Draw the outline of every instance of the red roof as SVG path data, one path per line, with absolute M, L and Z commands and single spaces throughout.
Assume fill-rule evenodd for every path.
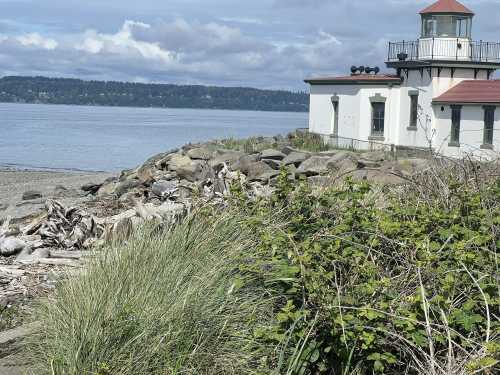
M 305 80 L 306 83 L 315 84 L 384 84 L 393 83 L 397 84 L 401 83 L 401 79 L 398 75 L 380 74 L 358 74 L 354 75 L 337 77 L 322 77 L 310 78 Z
M 500 104 L 500 80 L 466 80 L 468 81 L 463 81 L 441 95 L 433 100 L 434 103 L 459 104 Z
M 455 0 L 440 0 L 421 11 L 420 14 L 451 13 L 463 14 L 470 15 L 474 15 L 473 11 L 466 7 L 462 4 Z

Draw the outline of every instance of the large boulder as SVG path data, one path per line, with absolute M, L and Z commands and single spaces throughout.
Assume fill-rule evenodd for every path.
M 159 181 L 152 184 L 152 192 L 156 195 L 161 198 L 167 198 L 174 195 L 178 190 L 179 189 L 179 185 L 178 181 Z
M 281 168 L 282 164 L 282 162 L 278 160 L 270 159 L 262 159 L 262 162 L 266 163 L 268 165 L 273 169 L 275 170 L 279 170 Z
M 141 185 L 141 182 L 138 180 L 125 180 L 125 181 L 118 183 L 114 191 L 114 193 L 117 197 L 121 197 L 124 194 L 137 187 Z
M 318 175 L 325 174 L 329 172 L 329 166 L 328 168 L 330 157 L 326 156 L 312 156 L 302 163 L 299 167 L 296 172 L 297 175 L 313 176 Z
M 280 172 L 273 170 L 270 166 L 265 163 L 261 161 L 257 161 L 248 165 L 247 170 L 247 175 L 249 182 L 260 181 L 264 180 L 269 178 L 268 174 L 276 174 Z
M 247 175 L 249 170 L 249 166 L 253 163 L 257 162 L 259 158 L 259 154 L 252 154 L 248 155 L 245 155 L 241 157 L 240 157 L 238 161 L 232 164 L 232 168 L 231 169 L 235 171 L 239 171 L 246 175 Z
M 193 161 L 187 156 L 179 154 L 172 154 L 166 162 L 169 171 L 177 171 L 180 169 L 186 168 L 188 169 L 192 167 L 193 165 Z
M 215 154 L 214 158 L 209 161 L 210 166 L 216 169 L 220 169 L 224 164 L 231 165 L 231 166 L 239 161 L 242 156 L 248 155 L 243 152 L 232 150 L 218 149 Z
M 81 187 L 80 189 L 85 192 L 90 194 L 95 195 L 100 188 L 103 184 L 101 183 L 96 183 L 90 182 L 92 183 L 88 183 L 82 186 Z
M 43 197 L 42 193 L 38 191 L 32 190 L 31 190 L 23 193 L 22 198 L 23 201 L 38 199 Z
M 285 154 L 280 151 L 273 149 L 266 149 L 260 153 L 260 157 L 261 159 L 272 160 L 283 160 L 286 156 Z
M 292 151 L 285 158 L 284 157 L 283 164 L 287 166 L 290 165 L 294 165 L 299 168 L 299 165 L 310 157 L 310 155 L 304 152 Z
M 157 168 L 153 165 L 147 164 L 145 164 L 138 168 L 138 169 L 136 173 L 139 181 L 144 184 L 150 184 L 154 179 L 155 173 L 157 172 Z
M 196 147 L 198 148 L 193 148 L 186 152 L 186 155 L 192 159 L 193 160 L 208 160 L 212 158 L 214 154 L 213 150 L 212 150 L 207 147 Z
M 201 180 L 205 180 L 209 173 L 209 168 L 206 162 L 198 160 L 192 161 L 188 164 L 178 165 L 176 171 L 178 178 L 186 180 L 190 182 L 196 182 Z

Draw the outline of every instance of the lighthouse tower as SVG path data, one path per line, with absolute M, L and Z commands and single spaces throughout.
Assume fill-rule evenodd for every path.
M 465 80 L 491 80 L 495 71 L 500 67 L 500 43 L 495 42 L 473 41 L 472 36 L 474 11 L 455 0 L 440 0 L 420 11 L 421 21 L 420 36 L 419 40 L 393 42 L 389 43 L 387 67 L 396 69 L 398 75 L 402 80 L 400 100 L 400 126 L 397 137 L 400 144 L 425 146 L 437 131 L 436 127 L 437 108 L 433 104 L 435 99 Z M 410 118 L 409 126 L 404 126 L 405 118 Z M 415 110 L 418 105 L 419 111 Z
M 447 156 L 460 157 L 465 154 L 492 159 L 500 156 L 500 80 L 494 79 L 494 72 L 500 68 L 500 42 L 475 41 L 472 36 L 474 12 L 456 0 L 440 0 L 420 11 L 420 34 L 417 40 L 389 42 L 386 66 L 393 72 L 381 73 L 379 67 L 352 66 L 350 75 L 315 77 L 304 80 L 311 86 L 310 102 L 309 131 L 320 135 L 327 141 L 337 146 L 359 149 L 378 149 L 433 148 L 436 152 Z

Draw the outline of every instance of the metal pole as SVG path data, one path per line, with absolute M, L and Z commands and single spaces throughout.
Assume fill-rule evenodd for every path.
M 431 58 L 433 61 L 434 57 L 434 47 L 435 39 L 433 36 L 432 41 L 432 47 L 431 56 L 432 56 Z

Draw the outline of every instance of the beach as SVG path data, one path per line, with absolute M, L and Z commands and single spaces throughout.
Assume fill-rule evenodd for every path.
M 68 203 L 77 202 L 84 198 L 84 193 L 80 190 L 81 186 L 90 183 L 101 183 L 107 178 L 114 175 L 110 173 L 66 172 L 19 170 L 7 169 L 0 169 L 0 218 L 5 217 L 11 217 L 14 219 L 19 219 L 37 212 L 43 207 L 47 198 L 56 198 Z M 33 199 L 23 200 L 23 195 L 29 191 L 39 193 L 43 197 Z

